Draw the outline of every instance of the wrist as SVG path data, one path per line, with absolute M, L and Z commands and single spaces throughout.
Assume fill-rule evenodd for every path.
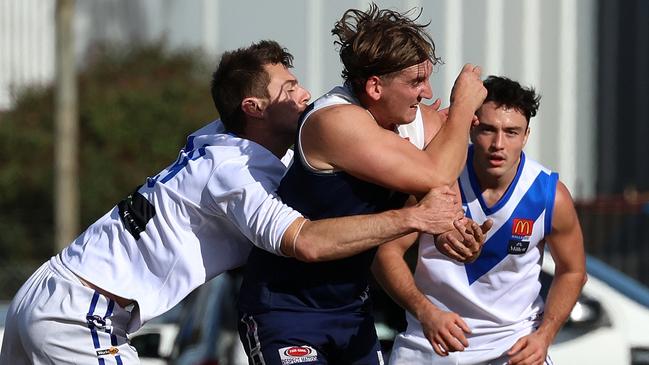
M 430 316 L 436 316 L 436 313 L 441 312 L 441 310 L 432 304 L 427 298 L 423 297 L 414 304 L 411 312 L 415 317 L 418 321 L 423 322 L 425 318 L 427 318 Z
M 398 222 L 400 222 L 396 225 L 400 226 L 404 233 L 421 232 L 425 230 L 425 226 L 423 217 L 425 216 L 425 210 L 418 205 L 413 205 L 415 206 L 405 207 L 401 209 L 393 211 L 396 215 L 394 219 Z
M 556 335 L 557 334 L 560 327 L 556 328 L 552 325 L 547 322 L 545 322 L 541 324 L 541 325 L 536 331 L 537 335 L 538 335 L 544 338 L 549 345 L 553 342 Z
M 475 111 L 470 104 L 469 100 L 460 100 L 455 102 L 450 106 L 449 111 L 449 120 L 454 119 L 460 118 L 462 120 L 466 120 L 472 122 Z

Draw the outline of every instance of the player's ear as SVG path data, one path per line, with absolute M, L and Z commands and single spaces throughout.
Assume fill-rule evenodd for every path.
M 381 96 L 382 90 L 382 86 L 380 77 L 376 76 L 370 76 L 365 83 L 365 91 L 368 96 L 373 100 L 379 100 Z
M 528 125 L 525 132 L 523 143 L 523 147 L 525 146 L 528 140 L 529 135 L 530 133 L 530 129 L 529 125 Z
M 241 108 L 245 114 L 253 118 L 259 119 L 263 118 L 265 109 L 266 108 L 266 104 L 265 100 L 259 98 L 253 97 L 249 97 L 244 99 L 241 103 Z

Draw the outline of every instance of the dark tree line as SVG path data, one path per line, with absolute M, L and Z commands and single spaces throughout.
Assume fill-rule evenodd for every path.
M 84 66 L 78 75 L 79 95 L 79 125 L 80 131 L 79 152 L 80 217 L 82 229 L 92 223 L 149 176 L 153 175 L 174 160 L 187 135 L 218 115 L 210 98 L 209 85 L 212 70 L 204 55 L 196 51 L 168 51 L 160 44 L 134 47 L 107 45 L 96 46 L 79 63 Z M 3 261 L 42 260 L 55 253 L 53 235 L 53 175 L 54 101 L 52 84 L 20 90 L 13 108 L 0 114 L 0 245 Z

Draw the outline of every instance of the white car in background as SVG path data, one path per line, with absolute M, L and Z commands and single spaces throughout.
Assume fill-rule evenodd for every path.
M 595 258 L 587 256 L 588 280 L 568 320 L 550 348 L 549 353 L 554 363 L 561 365 L 649 365 L 649 289 Z M 217 364 L 221 365 L 246 364 L 246 359 L 236 335 L 236 329 L 229 322 L 236 321 L 236 312 L 233 307 L 238 281 L 231 282 L 222 276 L 201 287 L 187 299 L 180 320 L 180 327 L 175 323 L 150 323 L 134 335 L 143 365 L 160 365 L 164 364 L 185 365 Z M 406 327 L 402 310 L 383 292 L 375 288 L 372 293 L 377 331 L 383 347 L 386 364 L 394 336 Z M 554 263 L 550 254 L 546 252 L 540 278 L 543 287 L 541 295 L 546 295 L 554 274 Z M 169 342 L 173 333 L 177 333 L 175 341 Z M 168 333 L 164 328 L 172 328 Z
M 582 295 L 572 311 L 569 319 L 556 338 L 549 351 L 550 356 L 556 364 L 649 365 L 649 289 L 627 276 L 593 257 L 587 256 L 588 281 L 582 291 Z M 544 287 L 551 282 L 554 269 L 554 263 L 550 255 L 546 254 L 544 259 L 542 280 Z
M 129 335 L 130 344 L 137 349 L 141 365 L 167 365 L 176 338 L 178 334 L 180 317 L 184 303 L 183 301 L 169 311 L 158 317 L 154 318 L 137 331 Z
M 626 275 L 595 258 L 587 255 L 587 267 L 588 279 L 576 304 L 563 328 L 558 334 L 549 350 L 550 357 L 556 365 L 649 365 L 649 289 Z M 402 309 L 392 302 L 384 292 L 375 289 L 372 293 L 377 323 L 377 332 L 381 341 L 386 365 L 395 335 L 406 327 Z M 540 278 L 542 285 L 541 295 L 545 298 L 554 274 L 554 262 L 550 254 L 546 252 Z M 416 250 L 412 250 L 411 256 L 406 255 L 406 261 L 412 264 L 416 262 Z

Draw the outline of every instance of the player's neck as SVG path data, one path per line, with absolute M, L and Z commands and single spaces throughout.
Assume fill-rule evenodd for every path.
M 488 173 L 486 170 L 474 167 L 474 171 L 479 184 L 483 199 L 486 204 L 491 207 L 499 201 L 503 197 L 514 180 L 518 169 L 520 162 L 513 168 L 505 174 L 498 176 L 493 175 Z
M 294 137 L 295 136 L 275 131 L 269 131 L 262 128 L 247 128 L 244 132 L 240 134 L 240 137 L 250 140 L 264 147 L 280 159 L 284 156 L 292 144 Z
M 379 126 L 387 130 L 394 131 L 397 126 L 394 122 L 385 120 L 381 118 L 382 113 L 377 106 L 376 102 L 365 94 L 357 95 L 356 96 L 362 107 L 366 109 L 369 114 Z

